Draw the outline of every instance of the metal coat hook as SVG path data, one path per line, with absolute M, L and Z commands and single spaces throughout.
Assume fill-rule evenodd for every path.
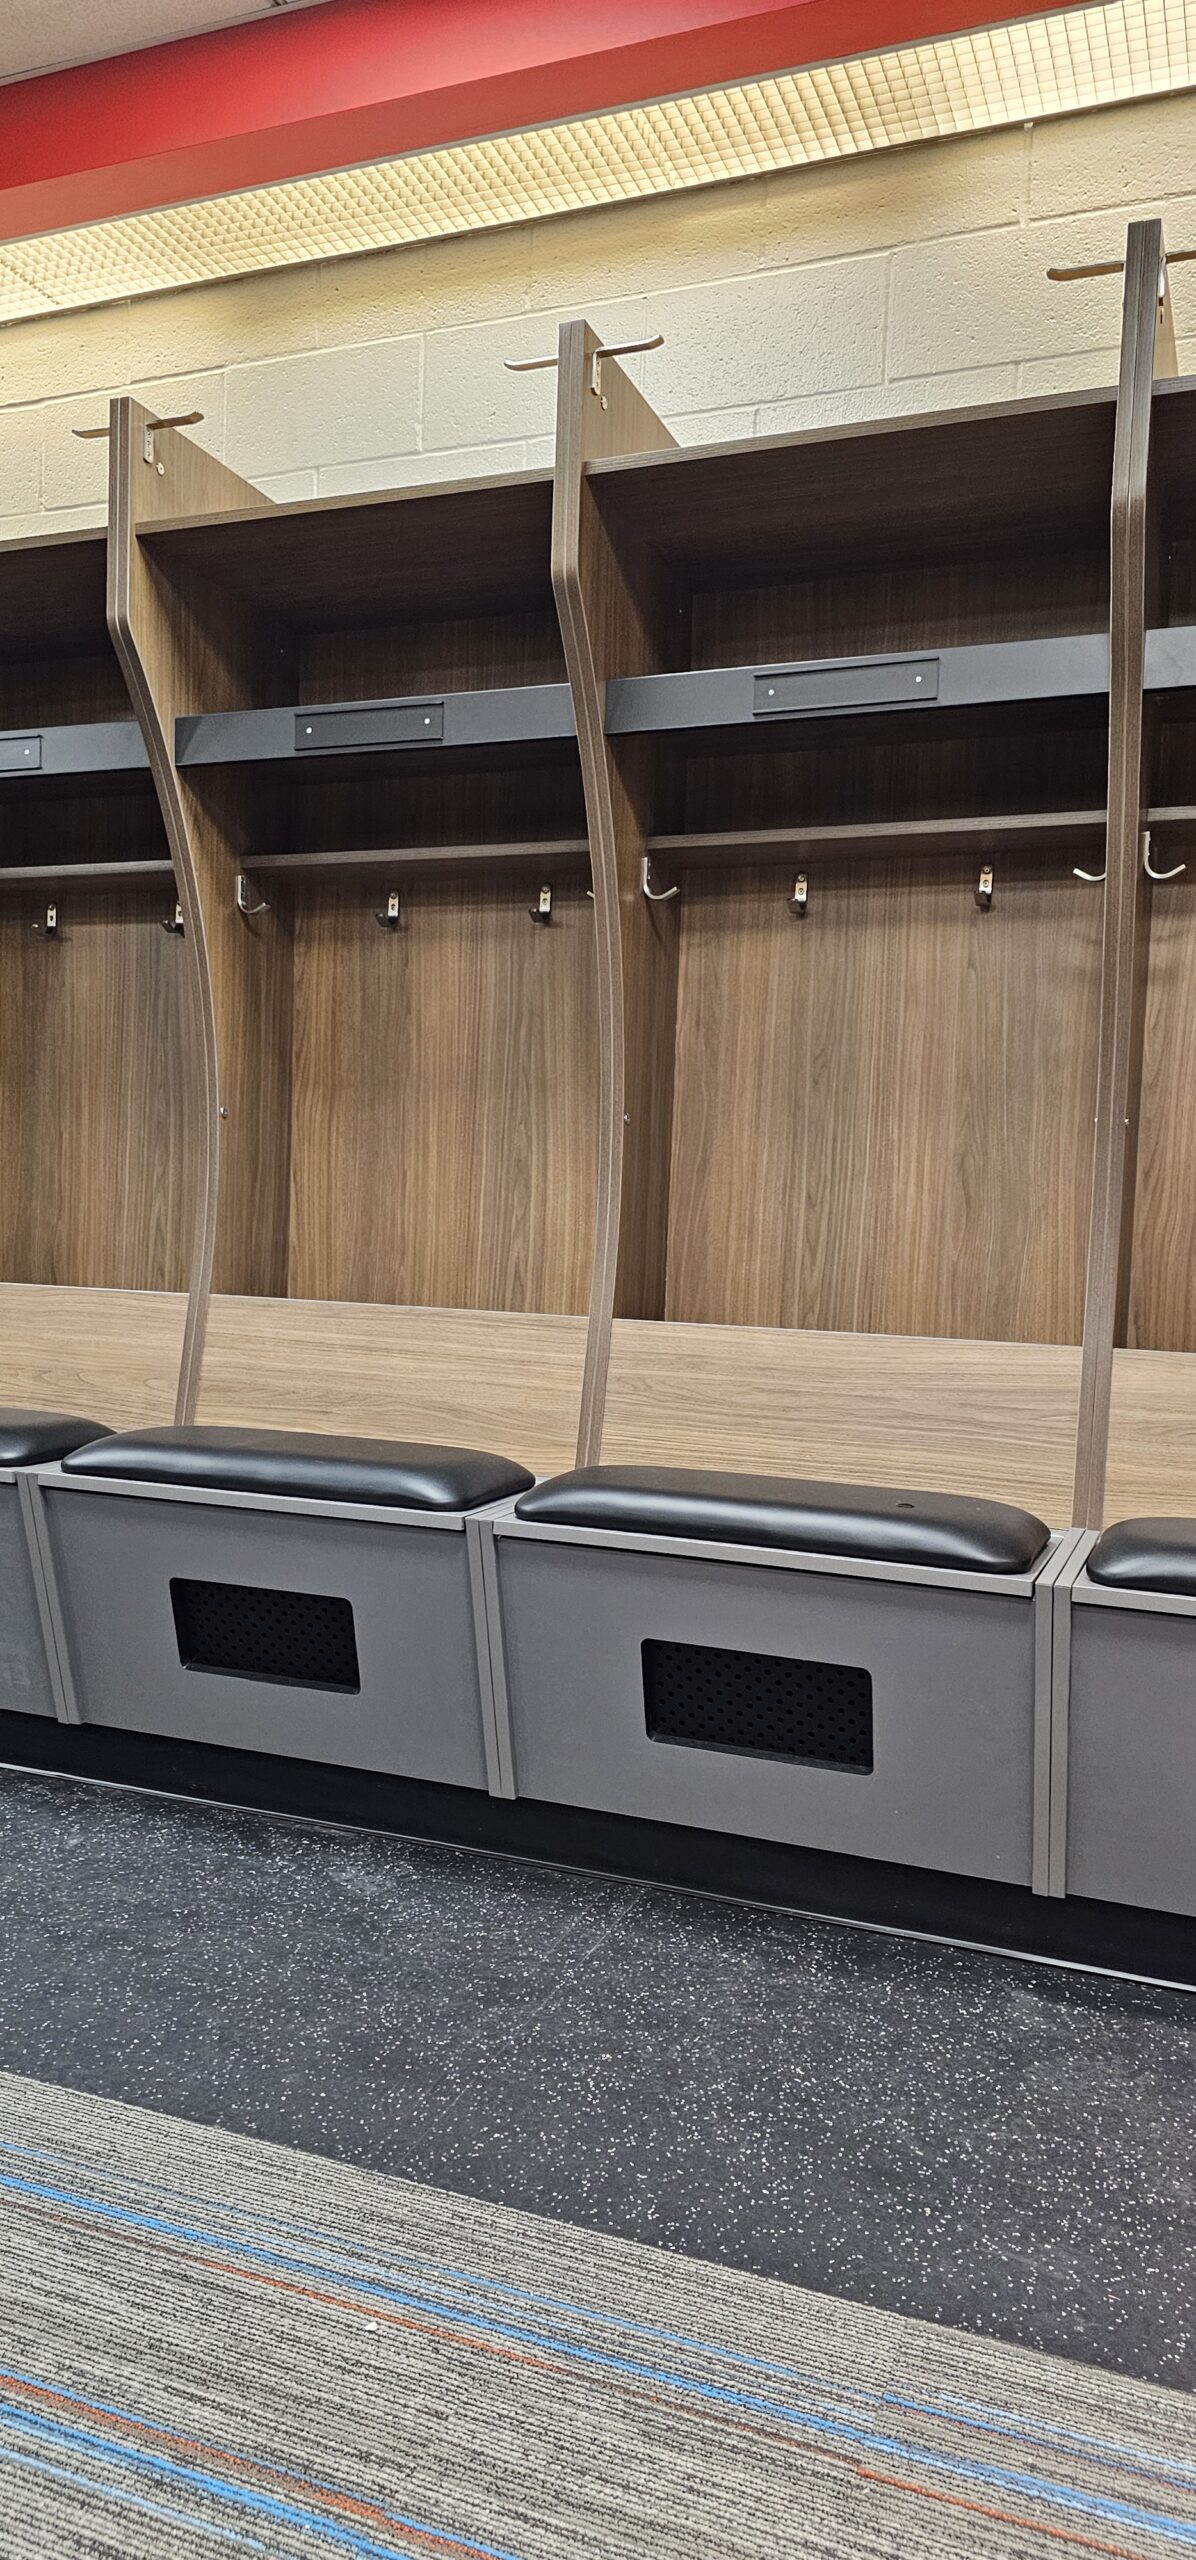
M 664 344 L 663 332 L 645 340 L 595 348 L 591 357 L 589 389 L 592 395 L 599 398 L 603 407 L 608 405 L 601 387 L 601 364 L 608 358 L 617 358 L 637 353 L 654 351 Z M 504 360 L 504 368 L 516 374 L 556 368 L 560 360 L 557 355 L 536 359 Z
M 182 905 L 176 903 L 172 915 L 160 919 L 165 932 L 176 935 L 184 935 L 185 927 Z
M 984 864 L 981 869 L 975 893 L 976 905 L 984 912 L 990 911 L 993 901 L 993 889 L 994 885 L 993 868 L 991 864 Z
M 237 909 L 242 917 L 248 919 L 262 912 L 268 911 L 268 902 L 263 897 L 254 901 L 251 880 L 246 873 L 242 872 L 237 875 L 235 896 Z
M 796 917 L 804 917 L 808 911 L 808 876 L 800 873 L 796 878 L 793 891 L 787 902 L 791 913 Z
M 381 928 L 392 931 L 399 929 L 401 919 L 399 894 L 397 890 L 387 892 L 386 903 L 383 909 L 375 911 L 375 920 Z
M 154 436 L 161 429 L 187 427 L 203 422 L 204 412 L 194 411 L 167 417 L 158 417 L 146 421 L 141 432 L 141 451 L 143 462 L 153 465 L 155 461 Z M 105 426 L 89 429 L 73 429 L 72 433 L 81 441 L 103 440 L 110 436 L 110 426 Z M 156 467 L 160 475 L 164 475 L 165 465 L 158 461 Z
M 540 887 L 536 903 L 528 911 L 533 921 L 546 926 L 552 922 L 553 892 L 551 885 L 546 884 Z
M 1152 881 L 1157 883 L 1174 879 L 1186 871 L 1186 863 L 1182 862 L 1165 871 L 1157 870 L 1152 860 L 1152 841 L 1148 832 L 1143 839 L 1143 866 L 1146 876 Z
M 32 928 L 35 934 L 42 938 L 52 940 L 59 938 L 59 914 L 57 902 L 49 902 L 45 908 L 44 922 L 36 923 Z
M 644 855 L 641 865 L 641 887 L 644 897 L 651 903 L 662 903 L 676 898 L 680 893 L 678 884 L 663 890 L 655 889 L 652 885 L 652 864 L 650 855 Z

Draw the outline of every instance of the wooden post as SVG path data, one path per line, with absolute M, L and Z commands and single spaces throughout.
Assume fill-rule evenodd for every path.
M 610 537 L 586 470 L 598 458 L 661 449 L 675 441 L 588 326 L 580 320 L 562 324 L 559 337 L 552 577 L 576 719 L 590 846 L 596 933 L 600 1095 L 595 1242 L 577 1448 L 579 1466 L 600 1458 L 614 1315 L 663 1315 L 677 958 L 675 902 L 650 905 L 642 890 L 654 753 L 647 740 L 610 741 L 605 732 L 605 691 L 609 678 L 653 671 L 660 664 L 653 601 L 643 576 L 628 571 Z
M 165 578 L 140 537 L 160 520 L 266 503 L 253 488 L 173 428 L 156 427 L 149 412 L 126 395 L 111 404 L 107 622 L 146 745 L 168 841 L 183 918 L 194 1024 L 192 1086 L 198 1141 L 198 1178 L 191 1272 L 175 1412 L 177 1423 L 193 1421 L 199 1392 L 211 1288 L 285 1292 L 289 1112 L 285 1107 L 289 1021 L 289 943 L 269 915 L 252 934 L 233 910 L 238 854 L 233 798 L 220 777 L 200 795 L 174 763 L 174 724 L 178 715 L 243 706 L 256 700 L 251 618 L 221 599 L 205 596 L 201 613 Z
M 1072 1524 L 1097 1529 L 1103 1523 L 1114 1347 L 1125 1339 L 1128 1312 L 1148 943 L 1148 903 L 1143 867 L 1143 835 L 1148 786 L 1145 770 L 1143 697 L 1149 537 L 1149 466 L 1152 396 L 1154 379 L 1176 371 L 1161 222 L 1132 223 L 1128 231 L 1112 486 L 1108 812 L 1097 1093 Z

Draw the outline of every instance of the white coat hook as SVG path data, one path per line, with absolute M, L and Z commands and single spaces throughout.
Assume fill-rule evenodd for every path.
M 387 893 L 386 903 L 383 909 L 375 911 L 375 919 L 379 926 L 390 931 L 398 930 L 400 923 L 400 903 L 398 890 L 393 890 Z
M 546 926 L 552 922 L 553 892 L 550 884 L 544 884 L 539 891 L 536 903 L 528 910 L 533 921 Z
M 184 914 L 181 904 L 176 903 L 172 913 L 161 919 L 164 931 L 173 935 L 183 935 L 185 930 Z
M 1104 882 L 1107 873 L 1103 870 L 1100 874 L 1093 873 L 1077 866 L 1073 866 L 1073 876 L 1080 880 L 1093 885 L 1099 885 Z
M 991 864 L 984 864 L 981 869 L 975 893 L 976 905 L 984 912 L 990 911 L 993 901 L 993 868 Z
M 1150 834 L 1146 833 L 1143 840 L 1143 866 L 1146 876 L 1154 882 L 1163 882 L 1176 878 L 1186 871 L 1186 863 L 1182 862 L 1168 870 L 1163 871 L 1156 869 L 1152 859 L 1152 840 Z
M 653 875 L 651 857 L 645 854 L 641 864 L 641 886 L 643 895 L 649 902 L 662 903 L 676 898 L 680 893 L 678 884 L 666 889 L 655 889 L 652 884 Z
M 33 925 L 33 932 L 40 937 L 49 940 L 59 939 L 59 910 L 56 902 L 49 902 L 45 908 L 43 921 Z
M 804 917 L 808 911 L 808 876 L 800 873 L 796 878 L 793 891 L 788 900 L 789 911 L 796 917 Z

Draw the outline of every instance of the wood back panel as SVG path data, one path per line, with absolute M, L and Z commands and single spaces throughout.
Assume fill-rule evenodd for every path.
M 696 590 L 690 603 L 691 663 L 703 667 L 959 646 L 1102 630 L 1108 619 L 1109 563 L 1107 544 L 1039 541 L 1024 548 L 1006 542 L 985 550 L 978 530 L 947 559 L 928 559 L 922 554 L 860 568 L 850 561 L 835 571 L 774 584 Z
M 1187 878 L 1151 890 L 1150 939 L 1129 1340 L 1142 1348 L 1196 1351 L 1196 899 L 1193 895 L 1196 858 L 1189 854 Z M 1176 857 L 1160 851 L 1155 857 L 1162 867 Z
M 45 910 L 45 893 L 8 893 L 0 910 L 0 1017 L 5 1029 L 0 1087 L 0 1158 L 4 1165 L 4 1216 L 0 1224 L 0 1274 L 4 1279 L 109 1288 L 178 1289 L 187 1280 L 194 1191 L 194 1124 L 189 1072 L 187 960 L 179 937 L 161 930 L 174 902 L 169 890 L 136 887 L 125 894 L 73 885 L 58 893 L 59 933 L 48 941 L 32 929 Z
M 531 921 L 535 879 L 404 877 L 398 931 L 378 926 L 379 885 L 307 888 L 296 904 L 289 1290 L 296 1297 L 386 1300 L 443 1307 L 582 1311 L 587 1299 L 595 1175 L 594 1095 L 597 1079 L 592 909 L 577 876 L 556 881 L 550 925 Z
M 607 1447 L 612 1461 L 724 1466 L 980 1494 L 1029 1505 L 1054 1527 L 1067 1522 L 1080 1354 L 1070 1347 L 864 1337 L 743 1327 L 695 1327 L 624 1320 L 614 1326 Z M 543 1472 L 560 1471 L 572 1458 L 586 1326 L 584 1317 L 447 1311 L 248 1298 L 215 1298 L 200 1412 L 206 1420 L 272 1427 L 301 1427 L 491 1446 Z M 0 1285 L 0 1391 L 6 1400 L 90 1412 L 117 1428 L 161 1420 L 176 1374 L 186 1301 L 180 1294 Z M 1110 1517 L 1150 1510 L 1196 1513 L 1196 1357 L 1123 1350 L 1114 1355 Z
M 148 552 L 140 532 L 168 513 L 199 512 L 248 501 L 258 493 L 176 430 L 156 430 L 150 456 L 144 442 L 151 414 L 127 396 L 111 404 L 108 624 L 147 746 L 185 918 L 192 1002 L 197 1181 L 188 1310 L 176 1410 L 181 1422 L 195 1413 L 211 1287 L 232 1285 L 281 1291 L 285 1287 L 291 945 L 272 914 L 260 915 L 250 931 L 234 908 L 234 884 L 244 845 L 244 806 L 228 776 L 216 774 L 198 788 L 176 769 L 173 748 L 176 716 L 267 699 L 279 676 L 274 652 L 245 609 L 208 589 L 177 588 Z
M 974 869 L 959 861 L 822 862 L 812 874 L 805 918 L 789 913 L 790 880 L 774 870 L 687 873 L 683 887 L 667 1308 L 675 1320 L 1065 1343 L 1079 1341 L 1099 984 L 1100 902 L 1055 856 L 1001 859 L 991 911 L 977 908 Z

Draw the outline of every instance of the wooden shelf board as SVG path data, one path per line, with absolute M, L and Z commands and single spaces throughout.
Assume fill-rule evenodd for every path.
M 166 518 L 140 537 L 176 578 L 194 573 L 228 589 L 262 612 L 304 629 L 355 621 L 400 624 L 423 618 L 441 621 L 464 614 L 509 611 L 531 602 L 551 607 L 549 567 L 552 473 L 539 471 L 459 483 L 443 483 L 229 511 L 205 517 Z
M 40 657 L 106 652 L 110 646 L 106 623 L 106 531 L 100 529 L 40 535 L 0 544 L 0 660 L 27 661 Z
M 168 859 L 159 860 L 64 863 L 0 867 L 0 889 L 15 890 L 110 886 L 122 890 L 142 884 L 157 886 L 173 883 L 173 867 Z
M 931 546 L 939 551 L 1047 531 L 1058 544 L 1084 537 L 1107 538 L 1116 392 L 1099 390 L 965 409 L 873 420 L 721 445 L 693 446 L 593 463 L 589 475 L 600 487 L 602 509 L 626 540 L 650 543 L 695 584 L 734 584 L 785 577 L 785 563 L 800 560 L 803 577 L 849 553 L 873 560 Z
M 1080 1353 L 1073 1347 L 621 1321 L 615 1323 L 607 1461 L 731 1467 L 989 1495 L 1028 1506 L 1057 1528 L 1068 1522 Z M 383 1434 L 467 1445 L 491 1445 L 543 1472 L 571 1465 L 585 1331 L 583 1318 L 271 1299 L 214 1298 L 200 1417 L 215 1422 Z M 6 1400 L 86 1411 L 120 1427 L 169 1419 L 184 1315 L 181 1295 L 0 1285 L 0 1369 Z M 1108 1517 L 1166 1511 L 1196 1514 L 1196 1354 L 1119 1351 L 1115 1367 Z
M 678 866 L 794 864 L 851 857 L 966 856 L 972 858 L 1022 852 L 1067 853 L 1099 850 L 1105 836 L 1105 812 L 1098 810 L 1060 812 L 1030 812 L 1011 815 L 754 830 L 731 830 L 705 834 L 656 835 L 649 840 L 653 855 Z
M 357 850 L 308 851 L 262 854 L 246 858 L 246 867 L 253 876 L 281 878 L 335 878 L 419 870 L 443 873 L 488 869 L 533 874 L 551 866 L 588 867 L 589 850 L 586 838 L 564 840 L 450 844 Z

